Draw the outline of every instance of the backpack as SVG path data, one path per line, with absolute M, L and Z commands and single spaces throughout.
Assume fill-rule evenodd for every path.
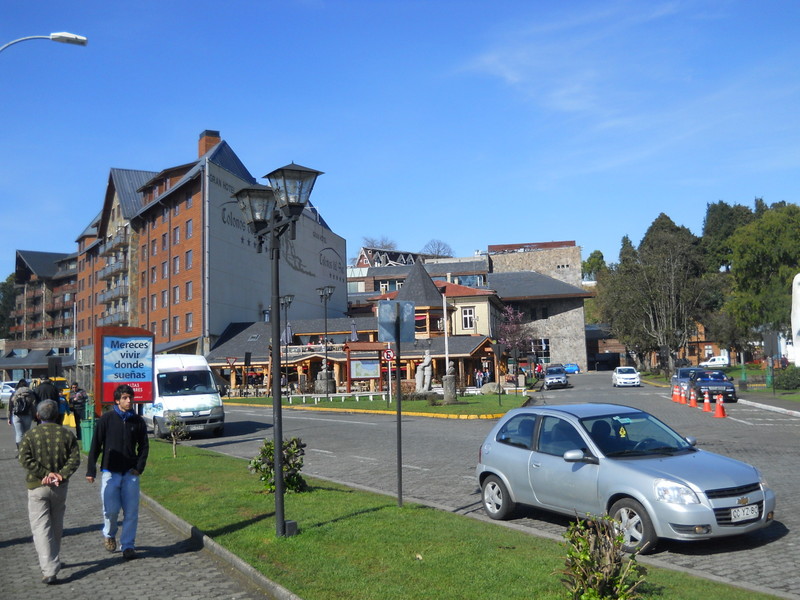
M 35 399 L 32 391 L 28 388 L 24 388 L 14 395 L 14 415 L 21 416 L 31 414 L 31 410 L 35 402 Z

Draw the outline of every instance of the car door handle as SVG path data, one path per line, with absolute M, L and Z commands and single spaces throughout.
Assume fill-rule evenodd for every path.
M 531 464 L 531 468 L 539 468 L 541 465 L 541 463 L 536 462 L 532 462 Z

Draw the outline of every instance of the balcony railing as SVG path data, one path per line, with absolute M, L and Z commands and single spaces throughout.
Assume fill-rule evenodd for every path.
M 120 285 L 110 289 L 105 290 L 98 295 L 98 299 L 100 303 L 107 303 L 116 299 L 120 298 L 127 297 L 128 293 L 128 285 Z
M 120 272 L 127 270 L 127 260 L 120 260 L 106 266 L 98 272 L 99 279 L 103 280 L 107 279 L 113 275 Z
M 119 324 L 128 322 L 129 314 L 127 311 L 119 311 L 112 313 L 104 313 L 104 315 L 98 319 L 98 326 L 105 326 Z
M 122 246 L 126 246 L 128 242 L 128 233 L 126 230 L 122 230 L 104 244 L 100 254 L 103 255 L 107 255 L 118 248 Z

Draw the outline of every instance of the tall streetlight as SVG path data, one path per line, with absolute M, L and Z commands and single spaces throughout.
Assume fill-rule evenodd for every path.
M 291 163 L 266 175 L 270 186 L 256 184 L 239 190 L 234 194 L 252 233 L 258 236 L 260 248 L 265 237 L 269 237 L 269 247 L 271 266 L 271 306 L 277 309 L 280 304 L 279 277 L 279 237 L 288 230 L 293 240 L 295 226 L 307 203 L 317 177 L 321 172 Z M 276 536 L 283 537 L 296 533 L 296 523 L 290 520 L 288 529 L 284 516 L 284 496 L 285 492 L 283 466 L 282 435 L 282 404 L 280 379 L 273 376 L 272 380 L 275 481 Z M 273 367 L 281 363 L 280 334 L 280 311 L 276 310 L 271 323 L 272 349 L 271 360 Z
M 326 400 L 329 400 L 329 382 L 330 380 L 328 376 L 328 342 L 327 338 L 328 334 L 327 323 L 327 303 L 335 290 L 335 286 L 328 285 L 316 289 L 324 306 L 324 336 L 323 340 L 324 350 L 324 368 L 323 372 L 325 377 L 324 382 Z
M 86 37 L 66 32 L 58 32 L 49 34 L 51 35 L 29 36 L 20 38 L 7 43 L 0 48 L 0 52 L 1 52 L 10 46 L 23 41 L 38 39 L 45 39 L 57 42 L 85 46 L 89 43 Z

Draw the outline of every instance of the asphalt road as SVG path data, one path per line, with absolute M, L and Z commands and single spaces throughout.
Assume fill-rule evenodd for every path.
M 651 412 L 684 435 L 696 437 L 701 448 L 743 460 L 759 467 L 777 495 L 776 521 L 769 527 L 751 535 L 700 542 L 661 542 L 655 555 L 643 558 L 646 562 L 681 569 L 787 598 L 800 599 L 800 558 L 798 540 L 792 532 L 800 530 L 800 479 L 795 458 L 800 432 L 800 417 L 767 411 L 752 405 L 726 403 L 727 419 L 715 418 L 709 413 L 671 402 L 669 389 L 650 387 L 624 389 L 612 388 L 609 373 L 588 373 L 570 377 L 574 387 L 537 394 L 536 401 L 557 404 L 592 401 L 628 404 Z M 349 414 L 283 409 L 284 436 L 298 436 L 307 444 L 304 474 L 395 495 L 398 489 L 397 448 L 397 424 L 394 415 Z M 402 420 L 402 491 L 404 502 L 419 501 L 462 514 L 483 516 L 474 471 L 478 448 L 493 422 L 481 420 L 451 420 L 406 416 Z M 188 443 L 248 459 L 255 455 L 264 438 L 271 435 L 272 410 L 264 407 L 228 406 L 226 410 L 226 430 L 224 438 L 198 438 Z M 530 509 L 515 520 L 513 524 L 559 540 L 567 525 L 565 518 Z M 291 501 L 287 498 L 286 519 L 291 519 Z

